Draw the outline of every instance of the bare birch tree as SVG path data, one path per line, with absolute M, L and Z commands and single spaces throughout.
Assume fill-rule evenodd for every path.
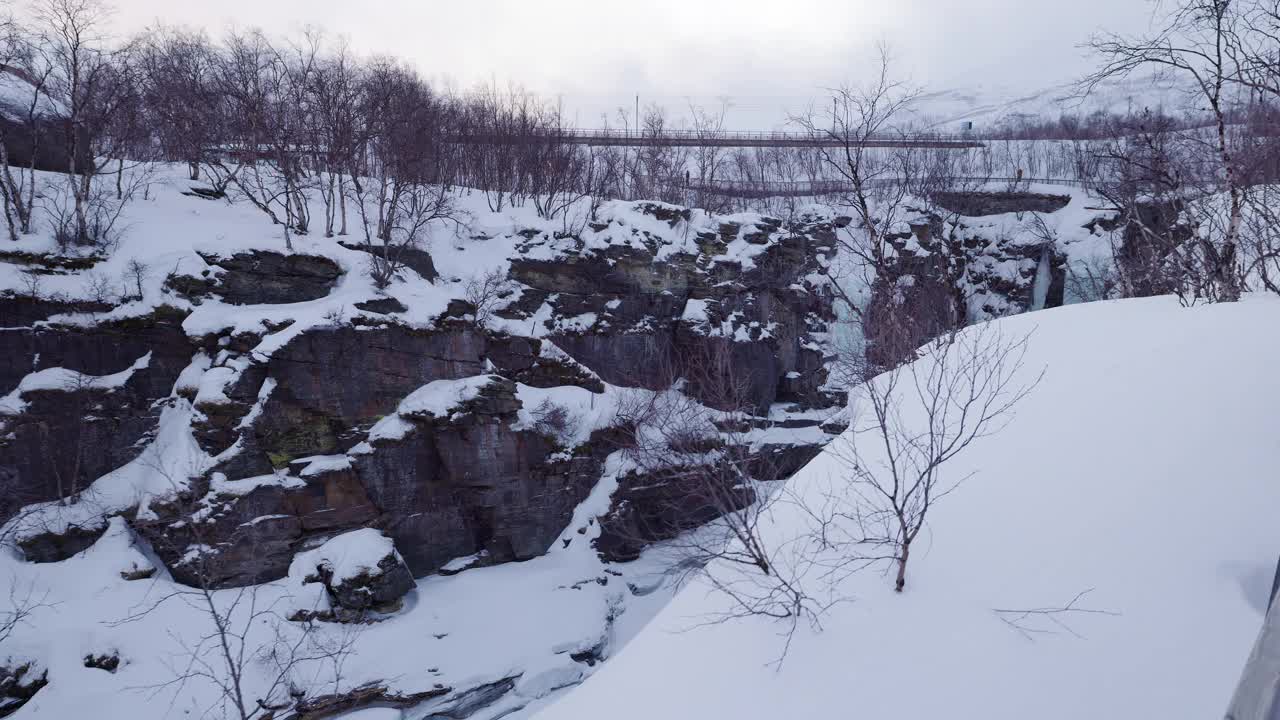
M 1014 407 L 1031 393 L 1044 373 L 1027 383 L 1021 378 L 1029 337 L 1005 338 L 989 323 L 941 337 L 920 350 L 917 359 L 866 382 L 852 393 L 855 417 L 847 434 L 832 444 L 831 451 L 846 470 L 832 514 L 838 521 L 828 528 L 823 543 L 842 551 L 832 571 L 838 576 L 882 561 L 892 564 L 895 591 L 904 591 L 913 546 L 937 504 L 960 486 L 968 476 L 955 476 L 950 467 L 975 441 L 999 432 L 1012 420 Z
M 674 381 L 669 389 L 656 391 L 635 390 L 620 403 L 614 425 L 623 429 L 619 448 L 626 467 L 614 505 L 620 509 L 603 521 L 610 554 L 629 556 L 658 541 L 673 558 L 673 570 L 681 582 L 696 578 L 727 599 L 724 610 L 699 621 L 714 624 L 747 617 L 763 617 L 777 622 L 784 645 L 776 662 L 783 662 L 795 631 L 803 625 L 819 628 L 822 615 L 835 601 L 805 580 L 822 572 L 817 556 L 807 553 L 805 545 L 768 532 L 769 519 L 780 497 L 781 482 L 789 472 L 752 436 L 759 423 L 747 380 L 732 370 L 729 345 L 710 342 L 680 349 L 680 360 L 666 364 L 663 373 Z
M 1191 80 L 1197 99 L 1205 104 L 1212 117 L 1213 137 L 1210 147 L 1216 162 L 1210 186 L 1225 193 L 1229 203 L 1220 237 L 1215 237 L 1201 248 L 1211 280 L 1210 301 L 1238 301 L 1242 289 L 1238 267 L 1241 228 L 1243 223 L 1244 191 L 1238 159 L 1234 152 L 1230 114 L 1241 72 L 1240 37 L 1245 26 L 1241 11 L 1243 4 L 1232 0 L 1179 0 L 1160 21 L 1162 25 L 1152 34 L 1134 37 L 1108 33 L 1095 36 L 1088 45 L 1102 60 L 1102 65 L 1081 82 L 1086 93 L 1106 80 L 1126 77 L 1141 69 L 1152 69 Z

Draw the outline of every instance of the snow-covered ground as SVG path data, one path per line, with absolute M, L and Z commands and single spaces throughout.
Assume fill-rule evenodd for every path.
M 636 632 L 670 596 L 663 572 L 669 561 L 657 553 L 607 573 L 588 543 L 599 527 L 589 521 L 606 508 L 612 486 L 604 482 L 564 533 L 547 555 L 533 560 L 420 579 L 400 614 L 357 627 L 324 622 L 304 648 L 351 646 L 340 669 L 327 660 L 303 663 L 294 674 L 316 694 L 377 682 L 402 695 L 444 687 L 459 689 L 515 678 L 513 690 L 474 718 L 506 716 L 525 707 L 536 708 L 556 691 L 580 681 L 593 668 L 573 655 L 595 651 L 606 655 Z M 48 672 L 49 685 L 18 711 L 15 718 L 132 718 L 219 717 L 235 715 L 208 677 L 184 677 L 192 668 L 195 647 L 212 668 L 223 670 L 210 638 L 213 619 L 200 595 L 169 580 L 163 570 L 154 579 L 126 581 L 120 573 L 159 564 L 132 541 L 119 517 L 94 547 L 62 563 L 36 565 L 22 561 L 11 550 L 0 553 L 0 583 L 19 598 L 34 597 L 41 604 L 0 650 L 0 662 L 31 660 Z M 299 585 L 295 576 L 249 590 L 218 590 L 212 597 L 220 612 L 239 601 L 240 609 L 230 613 L 234 633 L 245 633 L 246 693 L 261 693 L 275 677 L 266 655 L 273 646 L 277 628 L 296 640 L 296 629 L 278 620 L 289 610 L 313 600 L 315 585 Z M 85 666 L 85 657 L 116 654 L 122 662 L 114 673 Z M 248 618 L 251 602 L 258 612 L 272 611 L 250 622 Z
M 1280 298 L 1253 295 L 1236 304 L 1184 308 L 1171 298 L 1090 303 L 995 321 L 1006 336 L 1033 332 L 1022 379 L 1044 370 L 1045 377 L 1002 433 L 979 440 L 946 471 L 955 477 L 978 473 L 937 505 L 912 561 L 906 592 L 894 594 L 891 578 L 873 569 L 852 575 L 837 589 L 845 601 L 823 615 L 821 632 L 801 624 L 781 665 L 781 624 L 759 617 L 705 624 L 727 612 L 726 597 L 698 583 L 685 587 L 617 658 L 538 717 L 554 720 L 653 718 L 1053 718 L 1200 718 L 1221 716 L 1260 626 L 1280 545 L 1279 439 L 1274 418 L 1279 404 Z M 793 493 L 810 498 L 843 468 L 828 451 L 789 481 Z M 1076 607 L 1106 613 L 1081 613 L 1029 617 L 1021 634 L 994 610 L 1062 607 L 1086 590 Z M 778 503 L 761 531 L 781 544 L 805 525 L 791 504 Z

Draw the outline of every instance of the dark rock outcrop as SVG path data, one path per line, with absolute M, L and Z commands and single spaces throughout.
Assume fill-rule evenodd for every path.
M 378 314 L 387 314 L 400 313 L 406 311 L 407 307 L 402 303 L 394 298 L 380 298 L 378 299 L 356 303 L 355 307 L 361 310 Z
M 36 297 L 10 293 L 0 293 L 0 328 L 8 329 L 29 327 L 38 322 L 45 321 L 56 315 L 75 313 L 88 313 L 105 312 L 112 308 L 111 304 L 88 301 L 72 301 L 55 298 Z
M 1068 195 L 1058 195 L 1024 192 L 978 192 L 941 192 L 933 195 L 933 199 L 940 207 L 963 216 L 976 217 L 1019 212 L 1053 213 L 1067 206 L 1072 198 Z
M 48 684 L 48 672 L 31 662 L 24 662 L 10 666 L 0 665 L 0 718 L 6 717 L 16 712 Z
M 522 249 L 539 259 L 519 257 L 512 260 L 510 276 L 527 288 L 505 317 L 531 317 L 543 303 L 550 305 L 551 317 L 544 322 L 555 344 L 609 383 L 655 389 L 668 387 L 676 377 L 695 375 L 689 365 L 716 366 L 721 381 L 726 370 L 747 381 L 746 397 L 761 411 L 780 399 L 812 403 L 824 401 L 817 390 L 826 378 L 820 355 L 809 333 L 833 318 L 831 298 L 808 278 L 821 270 L 820 260 L 834 252 L 834 227 L 829 219 L 805 217 L 786 227 L 780 220 L 764 218 L 752 226 L 730 225 L 699 235 L 688 249 L 638 230 L 609 226 L 589 243 L 573 236 L 532 236 Z M 713 405 L 725 405 L 707 383 L 691 385 L 692 394 Z M 671 224 L 688 218 L 656 204 L 650 214 Z
M 589 455 L 559 459 L 551 457 L 557 449 L 549 439 L 533 431 L 513 429 L 519 405 L 512 382 L 495 376 L 474 400 L 463 403 L 450 418 L 407 417 L 413 428 L 404 438 L 372 441 L 372 452 L 356 456 L 356 470 L 374 502 L 385 511 L 381 525 L 394 540 L 415 576 L 434 572 L 454 558 L 484 553 L 488 563 L 530 559 L 545 552 L 599 477 L 601 460 Z
M 619 485 L 613 496 L 610 512 L 600 519 L 600 533 L 594 542 L 594 547 L 603 559 L 612 562 L 627 562 L 637 559 L 644 548 L 654 542 L 673 538 L 684 532 L 708 523 L 728 511 L 740 509 L 755 501 L 754 493 L 748 488 L 708 488 L 706 483 L 721 483 L 726 479 L 716 472 L 697 465 L 669 467 L 653 472 L 632 472 L 619 478 Z M 712 497 L 726 502 L 711 502 Z
M 353 449 L 347 466 L 310 473 L 306 461 L 276 463 L 300 474 L 259 485 L 242 494 L 198 488 L 192 494 L 202 498 L 195 509 L 176 509 L 137 526 L 181 581 L 194 582 L 198 569 L 216 586 L 237 586 L 283 577 L 294 555 L 316 539 L 361 527 L 380 527 L 394 540 L 415 577 L 434 572 L 454 558 L 483 553 L 489 563 L 528 559 L 544 553 L 599 476 L 605 450 L 591 448 L 566 456 L 553 440 L 531 429 L 515 429 L 521 404 L 512 381 L 496 375 L 447 418 L 409 414 L 400 417 L 411 429 L 402 437 L 370 440 L 366 450 Z M 385 406 L 376 406 L 376 387 L 352 397 L 365 404 L 345 404 L 335 393 L 308 392 L 309 379 L 290 386 L 291 363 L 246 441 L 250 451 L 266 457 L 318 455 L 340 450 L 335 445 L 364 436 L 355 427 L 393 410 L 408 390 L 387 393 Z M 416 362 L 433 363 L 447 381 L 451 370 L 462 374 L 479 362 L 405 355 Z M 191 545 L 212 545 L 197 568 L 178 562 Z M 192 511 L 202 513 L 201 537 L 194 536 L 187 518 Z M 478 336 L 452 337 L 455 350 L 483 340 Z M 385 382 L 405 382 L 405 375 L 383 374 Z M 223 471 L 254 465 L 235 461 L 223 466 Z M 299 423 L 313 422 L 313 429 L 303 432 Z M 369 356 L 347 355 L 349 363 Z M 302 388 L 286 397 L 288 387 Z M 366 386 L 373 376 L 361 375 Z
M 1174 293 L 1178 291 L 1179 273 L 1176 269 L 1178 260 L 1172 258 L 1177 249 L 1195 235 L 1195 228 L 1185 219 L 1183 203 L 1175 201 L 1140 203 L 1134 209 L 1134 216 L 1124 220 L 1120 244 L 1116 253 L 1118 269 L 1124 278 L 1127 291 L 1132 297 L 1147 297 Z
M 84 525 L 72 524 L 25 535 L 17 540 L 17 544 L 27 561 L 37 563 L 59 562 L 69 558 L 93 546 L 106 530 L 107 526 L 105 520 Z
M 395 260 L 399 264 L 415 272 L 424 279 L 428 281 L 435 281 L 439 276 L 430 253 L 425 250 L 411 247 L 399 247 L 391 250 Z M 372 249 L 363 244 L 342 242 L 342 247 L 352 250 L 371 253 L 380 253 L 383 249 L 376 247 Z
M 174 523 L 190 515 L 186 508 L 161 508 L 159 519 L 135 522 L 135 527 L 143 534 L 181 582 L 198 583 L 202 572 L 206 582 L 216 586 L 238 586 L 278 579 L 286 574 L 295 554 L 306 547 L 308 540 L 372 525 L 382 516 L 379 508 L 372 503 L 360 481 L 350 469 L 339 469 L 295 478 L 290 484 L 264 484 L 242 495 L 197 488 L 193 493 L 206 493 L 197 508 L 207 518 L 195 536 L 189 523 Z M 214 545 L 197 566 L 178 562 L 189 546 L 196 544 Z
M 892 251 L 886 253 L 873 282 L 870 301 L 863 314 L 867 361 L 873 373 L 899 364 L 924 343 L 947 332 L 976 322 L 1063 304 L 1068 258 L 1054 243 L 1023 233 L 994 233 L 980 221 L 962 217 L 945 221 L 937 215 L 919 211 L 907 230 L 884 238 Z
M 26 407 L 18 415 L 0 415 L 0 486 L 12 489 L 0 499 L 0 523 L 8 519 L 23 505 L 69 497 L 105 473 L 133 460 L 154 428 L 161 409 L 157 401 L 168 396 L 179 373 L 189 364 L 193 350 L 181 328 L 183 314 L 163 307 L 150 316 L 83 327 L 76 326 L 20 328 L 1 331 L 7 351 L 0 354 L 0 395 L 13 391 L 28 374 L 59 367 L 72 372 L 60 384 L 22 393 Z M 103 378 L 128 374 L 122 383 L 106 383 Z
M 963 272 L 964 256 L 952 251 L 939 217 L 923 217 L 911 225 L 910 231 L 886 237 L 894 252 L 887 255 L 873 281 L 870 301 L 865 312 L 864 330 L 866 345 L 866 359 L 872 374 L 897 365 L 928 340 L 964 324 L 967 314 L 963 292 L 959 285 Z
M 325 720 L 370 707 L 388 708 L 411 708 L 433 699 L 448 695 L 452 692 L 452 688 L 442 686 L 416 693 L 402 693 L 389 690 L 385 685 L 374 683 L 361 686 L 346 692 L 316 696 L 300 700 L 294 708 L 291 717 L 301 720 Z
M 209 289 L 223 298 L 226 302 L 236 305 L 294 303 L 326 297 L 343 271 L 334 261 L 322 256 L 299 254 L 286 255 L 270 251 L 255 250 L 236 254 L 228 258 L 203 256 L 207 263 L 223 270 Z

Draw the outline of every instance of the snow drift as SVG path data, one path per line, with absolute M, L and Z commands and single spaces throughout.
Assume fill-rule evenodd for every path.
M 998 435 L 978 440 L 947 472 L 978 473 L 936 506 L 912 562 L 905 594 L 892 593 L 892 577 L 872 570 L 853 575 L 837 589 L 847 601 L 824 614 L 820 632 L 801 624 L 781 665 L 772 664 L 782 647 L 778 623 L 759 616 L 708 625 L 726 611 L 726 598 L 697 582 L 687 586 L 625 649 L 580 687 L 540 714 L 550 720 L 586 718 L 721 717 L 1076 718 L 1089 717 L 1199 718 L 1221 716 L 1265 611 L 1280 535 L 1275 513 L 1280 504 L 1280 447 L 1273 418 L 1280 401 L 1280 333 L 1280 299 L 1251 296 L 1239 304 L 1183 308 L 1169 297 L 1078 305 L 995 321 L 1006 335 L 1033 332 L 1023 374 L 1046 372 L 1042 384 L 1017 408 L 1017 419 Z M 1077 607 L 1107 612 L 1062 615 L 1063 626 L 1034 616 L 1025 633 L 1009 625 L 994 610 L 1062 607 L 1087 590 Z M 828 451 L 788 482 L 802 498 L 842 467 Z M 776 543 L 797 532 L 800 520 L 781 503 L 766 521 Z

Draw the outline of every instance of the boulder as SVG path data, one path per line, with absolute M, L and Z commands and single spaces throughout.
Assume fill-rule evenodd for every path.
M 334 618 L 341 620 L 357 619 L 369 611 L 388 612 L 398 608 L 401 598 L 414 588 L 414 580 L 389 537 L 374 529 L 366 528 L 341 534 L 328 540 L 315 549 L 299 554 L 292 563 L 289 575 L 301 578 L 303 584 L 318 583 L 323 586 Z
M 63 527 L 47 529 L 39 532 L 24 535 L 17 540 L 17 544 L 27 562 L 42 563 L 59 562 L 70 558 L 94 545 L 107 529 L 107 524 L 105 520 L 95 523 L 76 524 L 70 523 Z
M 32 661 L 10 660 L 8 665 L 0 663 L 0 717 L 6 717 L 16 712 L 48 684 L 48 671 Z

